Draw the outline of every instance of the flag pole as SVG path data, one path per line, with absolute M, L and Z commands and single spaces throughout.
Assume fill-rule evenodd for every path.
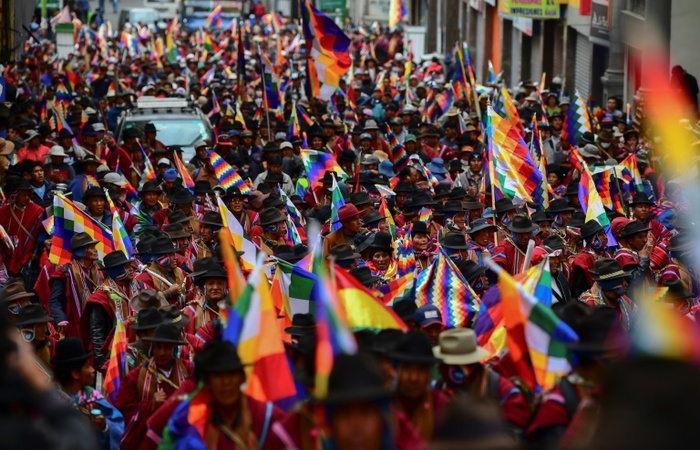
M 489 160 L 488 163 L 491 188 L 491 198 L 492 216 L 494 224 L 497 228 L 494 232 L 494 244 L 498 246 L 498 229 L 496 211 L 495 189 L 494 178 L 493 151 L 493 135 L 491 115 L 492 113 L 492 107 L 490 99 L 487 102 L 487 135 L 488 143 L 487 152 Z
M 258 42 L 257 48 L 258 56 L 258 63 L 260 67 L 261 75 L 262 86 L 263 106 L 265 113 L 267 133 L 267 139 L 269 143 L 271 140 L 271 136 L 269 114 L 269 105 L 267 97 L 267 93 L 265 75 L 265 69 L 263 64 L 262 57 L 261 48 Z

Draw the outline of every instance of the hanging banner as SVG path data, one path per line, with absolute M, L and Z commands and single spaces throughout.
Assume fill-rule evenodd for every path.
M 525 17 L 535 19 L 559 19 L 561 12 L 561 5 L 551 0 L 500 0 L 499 5 L 499 12 L 517 17 Z

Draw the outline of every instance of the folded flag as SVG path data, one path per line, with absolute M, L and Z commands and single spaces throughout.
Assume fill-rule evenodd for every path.
M 331 210 L 330 221 L 330 225 L 331 231 L 335 231 L 339 230 L 343 226 L 339 219 L 339 209 L 346 204 L 345 203 L 342 193 L 337 182 L 337 178 L 333 177 L 331 192 L 331 202 L 330 206 Z
M 398 329 L 406 331 L 407 327 L 392 309 L 388 307 L 344 269 L 336 265 L 335 272 L 335 280 L 339 299 L 345 310 L 348 324 L 353 331 L 368 329 L 375 331 L 386 329 Z

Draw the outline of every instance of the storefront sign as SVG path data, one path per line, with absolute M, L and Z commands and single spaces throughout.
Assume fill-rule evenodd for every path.
M 499 11 L 510 16 L 521 17 L 526 17 L 534 19 L 559 19 L 560 15 L 561 5 L 557 4 L 552 0 L 500 0 L 499 5 Z
M 610 5 L 611 0 L 593 0 L 591 7 L 591 14 L 590 41 L 599 45 L 609 46 L 610 24 L 611 19 L 610 14 L 611 10 Z

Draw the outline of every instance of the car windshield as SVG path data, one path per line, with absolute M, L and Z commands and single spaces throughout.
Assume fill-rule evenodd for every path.
M 166 146 L 177 145 L 184 147 L 193 147 L 196 142 L 200 140 L 204 140 L 209 138 L 206 125 L 201 119 L 164 119 L 162 120 L 152 120 L 140 122 L 132 122 L 127 124 L 126 128 L 136 127 L 143 134 L 145 124 L 149 122 L 155 125 L 157 132 L 157 139 Z
M 130 22 L 134 24 L 139 23 L 152 23 L 158 21 L 159 15 L 157 11 L 151 11 L 145 10 L 147 11 L 130 11 Z

